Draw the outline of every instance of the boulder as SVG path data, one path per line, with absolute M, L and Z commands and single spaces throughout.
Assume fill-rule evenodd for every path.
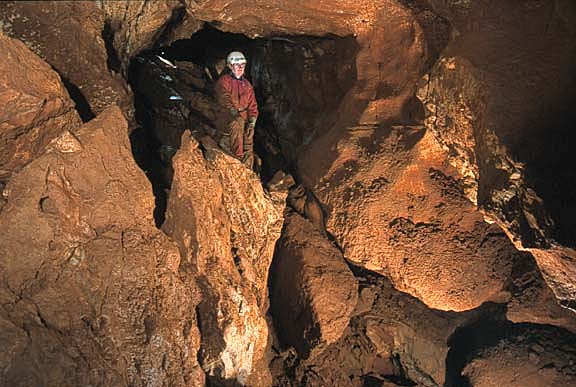
M 348 324 L 358 298 L 358 284 L 339 250 L 310 222 L 291 210 L 286 216 L 282 236 L 278 243 L 272 271 L 270 284 L 271 310 L 278 335 L 284 347 L 294 347 L 301 358 L 313 357 L 331 344 L 339 339 Z
M 456 172 L 448 165 L 445 154 L 431 134 L 421 127 L 396 126 L 380 129 L 380 138 L 374 142 L 367 142 L 366 133 L 359 131 L 354 133 L 354 140 L 340 143 L 341 158 L 326 177 L 316 188 L 316 194 L 330 212 L 327 229 L 337 238 L 347 258 L 357 264 L 389 277 L 396 288 L 420 299 L 434 309 L 461 311 L 475 308 L 487 301 L 506 301 L 508 296 L 505 287 L 515 257 L 519 254 L 507 237 L 497 226 L 486 223 L 481 213 L 465 197 Z
M 414 297 L 396 290 L 387 278 L 353 265 L 352 270 L 360 286 L 358 302 L 352 314 L 350 322 L 339 339 L 333 342 L 314 358 L 300 362 L 292 372 L 296 375 L 296 381 L 311 386 L 324 386 L 328 385 L 358 387 L 373 384 L 386 386 L 409 385 L 436 387 L 444 385 L 447 368 L 446 358 L 450 350 L 449 340 L 459 327 L 482 317 L 502 316 L 502 309 L 494 306 L 485 306 L 473 311 L 458 313 L 433 310 Z

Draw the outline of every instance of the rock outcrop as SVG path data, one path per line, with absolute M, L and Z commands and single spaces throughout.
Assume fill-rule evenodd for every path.
M 20 40 L 55 69 L 62 78 L 83 120 L 87 121 L 108 107 L 117 104 L 128 118 L 132 117 L 133 113 L 131 94 L 126 81 L 121 77 L 119 66 L 113 61 L 118 60 L 112 48 L 108 47 L 104 39 L 105 13 L 98 7 L 97 2 L 48 1 L 44 2 L 14 2 L 0 3 L 0 25 L 5 34 Z
M 348 324 L 358 298 L 358 284 L 340 252 L 314 225 L 291 210 L 286 214 L 283 232 L 276 248 L 276 253 L 271 271 L 270 290 L 271 310 L 278 335 L 283 345 L 289 347 L 294 347 L 302 358 L 314 357 L 328 346 L 339 339 Z
M 58 75 L 51 69 L 49 65 L 32 52 L 20 41 L 7 37 L 0 32 L 0 49 L 3 53 L 4 58 L 0 64 L 0 136 L 0 182 L 5 182 L 25 165 L 39 155 L 44 152 L 46 146 L 51 140 L 65 131 L 70 131 L 80 126 L 81 122 L 72 102 Z
M 265 315 L 268 308 L 268 272 L 273 255 L 274 245 L 280 235 L 284 203 L 273 199 L 265 193 L 256 175 L 239 161 L 216 148 L 208 140 L 201 146 L 187 131 L 183 136 L 180 149 L 173 160 L 174 176 L 163 230 L 178 243 L 182 257 L 181 268 L 198 282 L 202 299 L 197 309 L 202 340 L 199 356 L 200 362 L 209 379 L 214 383 L 235 381 L 244 385 L 259 386 L 269 385 L 270 377 L 265 357 L 269 333 Z
M 0 384 L 13 386 L 48 385 L 71 386 L 90 385 L 202 385 L 204 377 L 195 357 L 200 345 L 195 308 L 200 299 L 195 282 L 183 282 L 178 275 L 180 258 L 177 246 L 153 226 L 152 213 L 154 202 L 148 182 L 133 160 L 127 135 L 127 124 L 119 108 L 111 108 L 74 133 L 66 131 L 52 142 L 49 151 L 32 162 L 10 181 L 3 192 L 7 202 L 0 214 L 0 226 L 3 231 L 0 241 L 0 313 L 2 346 Z
M 570 225 L 576 211 L 573 202 L 573 173 L 574 154 L 564 146 L 572 139 L 573 101 L 576 94 L 574 71 L 575 64 L 576 8 L 571 1 L 537 2 L 523 2 L 519 5 L 499 3 L 497 7 L 486 1 L 465 3 L 431 1 L 439 12 L 449 19 L 454 29 L 453 38 L 434 67 L 424 79 L 418 95 L 427 108 L 426 125 L 448 152 L 450 161 L 463 176 L 468 197 L 492 219 L 500 224 L 517 247 L 533 253 L 548 284 L 562 304 L 573 309 L 576 295 L 572 264 L 576 256 L 573 229 Z

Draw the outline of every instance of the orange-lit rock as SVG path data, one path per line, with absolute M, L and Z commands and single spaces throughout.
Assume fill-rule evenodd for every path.
M 516 250 L 499 228 L 484 222 L 482 214 L 466 199 L 445 158 L 445 154 L 426 130 L 420 127 L 394 127 L 389 129 L 381 128 L 378 142 L 367 141 L 368 135 L 360 131 L 355 133 L 355 141 L 340 142 L 341 163 L 333 166 L 332 172 L 318 187 L 318 195 L 331 213 L 328 230 L 339 240 L 347 258 L 371 270 L 377 271 L 389 277 L 398 289 L 409 293 L 436 309 L 458 311 L 472 309 L 489 300 L 506 301 L 504 286 L 509 275 Z
M 105 15 L 98 7 L 96 2 L 66 2 L 54 1 L 50 2 L 1 2 L 0 7 L 0 23 L 5 33 L 24 42 L 28 47 L 52 66 L 61 75 L 85 122 L 108 107 L 117 104 L 129 118 L 133 114 L 132 109 L 131 93 L 126 82 L 118 72 L 119 68 L 113 63 L 115 54 L 107 51 L 106 44 L 102 37 L 104 28 Z
M 206 148 L 200 148 L 199 143 L 186 131 L 182 139 L 182 145 L 174 159 L 174 181 L 170 194 L 166 219 L 162 229 L 178 243 L 183 260 L 181 266 L 190 276 L 194 276 L 199 284 L 202 300 L 197 308 L 202 336 L 199 358 L 203 369 L 214 382 L 225 380 L 236 380 L 240 383 L 256 386 L 270 385 L 270 378 L 264 356 L 268 343 L 268 327 L 264 316 L 268 307 L 268 271 L 272 259 L 275 243 L 281 232 L 283 203 L 274 200 L 265 193 L 257 176 L 239 161 L 206 143 Z
M 560 303 L 570 308 L 576 298 L 574 276 L 570 275 L 575 255 L 576 235 L 572 226 L 576 210 L 574 203 L 574 153 L 566 144 L 573 142 L 574 100 L 576 93 L 573 70 L 576 65 L 575 37 L 576 5 L 569 1 L 512 4 L 502 2 L 496 6 L 486 1 L 450 6 L 434 1 L 437 11 L 449 19 L 454 30 L 453 37 L 440 59 L 423 80 L 418 95 L 426 107 L 427 114 L 426 125 L 449 152 L 449 160 L 465 178 L 468 197 L 504 229 L 517 248 L 531 252 L 540 266 L 545 279 Z
M 176 385 L 202 385 L 204 376 L 198 366 L 196 354 L 200 344 L 195 308 L 199 300 L 195 282 L 182 282 L 178 274 L 180 258 L 176 245 L 154 227 L 152 216 L 154 201 L 146 177 L 133 161 L 127 135 L 127 124 L 119 108 L 111 108 L 74 133 L 66 132 L 54 140 L 49 151 L 32 162 L 10 181 L 4 191 L 7 201 L 0 215 L 0 226 L 3 231 L 0 241 L 0 302 L 3 306 L 0 313 L 0 341 L 2 345 L 0 384 L 17 386 L 32 385 L 146 385 L 169 379 Z
M 0 65 L 0 181 L 6 180 L 30 161 L 43 152 L 48 142 L 66 130 L 73 130 L 81 124 L 72 102 L 58 75 L 48 65 L 32 52 L 20 41 L 6 37 L 0 31 L 0 48 L 4 57 Z
M 450 339 L 459 326 L 463 326 L 483 316 L 495 316 L 501 313 L 501 308 L 494 307 L 480 308 L 474 311 L 459 313 L 432 310 L 416 298 L 396 290 L 387 279 L 356 267 L 352 269 L 360 285 L 360 295 L 350 323 L 339 340 L 333 343 L 315 358 L 299 363 L 295 370 L 296 380 L 309 386 L 364 386 L 371 380 L 384 382 L 385 386 L 401 385 L 408 380 L 419 386 L 440 386 L 446 384 L 447 368 L 446 357 L 450 350 Z

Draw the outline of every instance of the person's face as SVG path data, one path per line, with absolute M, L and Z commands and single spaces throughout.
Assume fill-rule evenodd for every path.
M 245 63 L 241 63 L 243 64 L 233 64 L 229 65 L 230 68 L 236 78 L 239 78 L 243 76 L 245 69 L 246 66 Z

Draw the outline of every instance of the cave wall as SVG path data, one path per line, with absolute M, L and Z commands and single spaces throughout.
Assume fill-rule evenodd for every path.
M 62 78 L 84 121 L 89 120 L 108 107 L 115 104 L 121 107 L 127 117 L 132 117 L 133 113 L 131 92 L 122 76 L 108 65 L 109 55 L 107 51 L 106 43 L 102 37 L 106 16 L 98 7 L 96 2 L 58 2 L 1 2 L 0 7 L 0 24 L 5 34 L 20 40 L 49 64 Z
M 568 165 L 573 165 L 574 157 L 567 144 L 572 140 L 571 121 L 573 116 L 575 52 L 574 42 L 576 10 L 572 1 L 502 3 L 484 1 L 454 5 L 447 1 L 434 1 L 435 10 L 449 19 L 453 27 L 452 38 L 433 69 L 423 78 L 418 95 L 426 107 L 426 125 L 448 152 L 450 163 L 460 171 L 467 196 L 493 221 L 498 222 L 518 248 L 531 251 L 560 302 L 568 306 L 574 297 L 574 284 L 570 279 L 574 257 L 571 221 L 574 210 L 572 203 L 574 174 Z
M 287 265 L 296 298 L 294 309 L 308 318 L 279 349 L 279 373 L 287 385 L 296 380 L 305 385 L 364 385 L 369 373 L 407 377 L 429 387 L 447 380 L 450 339 L 458 327 L 491 315 L 481 304 L 499 303 L 497 318 L 559 326 L 574 331 L 574 269 L 570 235 L 557 232 L 568 223 L 545 202 L 550 193 L 537 191 L 547 180 L 535 173 L 546 165 L 528 138 L 544 134 L 537 122 L 568 110 L 573 68 L 573 7 L 568 1 L 524 1 L 514 5 L 491 1 L 330 1 L 309 2 L 171 1 L 5 2 L 0 5 L 3 32 L 24 42 L 60 74 L 83 119 L 92 121 L 76 132 L 79 121 L 54 73 L 32 56 L 29 63 L 42 67 L 40 76 L 50 79 L 66 118 L 64 128 L 46 119 L 36 105 L 43 139 L 57 138 L 42 156 L 44 145 L 33 140 L 27 161 L 11 169 L 17 173 L 3 190 L 1 259 L 2 341 L 11 349 L 2 356 L 3 384 L 198 385 L 209 383 L 271 385 L 268 359 L 275 338 L 266 321 L 268 276 L 285 193 L 263 192 L 256 177 L 209 144 L 186 138 L 174 164 L 178 166 L 164 233 L 154 228 L 152 191 L 143 173 L 134 165 L 125 134 L 131 126 L 132 97 L 123 76 L 129 60 L 139 51 L 189 35 L 207 22 L 220 29 L 256 37 L 332 34 L 355 39 L 353 64 L 330 86 L 323 82 L 298 80 L 322 90 L 309 90 L 311 96 L 330 96 L 321 119 L 308 122 L 317 128 L 297 147 L 298 177 L 317 195 L 328 214 L 328 239 L 310 231 L 302 243 L 284 239 L 283 261 L 299 255 L 310 241 L 323 249 L 326 263 L 293 261 Z M 534 357 L 515 332 L 471 353 L 458 369 L 480 385 L 491 383 L 490 370 L 497 368 L 504 380 L 513 370 L 543 373 L 535 383 L 572 383 L 571 340 L 551 340 L 553 366 Z M 343 278 L 342 296 L 335 303 L 345 310 L 344 318 L 325 306 L 330 271 Z M 387 277 L 385 286 L 367 286 L 364 269 Z M 310 344 L 314 356 L 291 363 L 290 345 L 307 354 Z M 294 55 L 294 72 L 307 65 L 305 47 Z M 351 276 L 342 257 L 362 267 Z M 498 359 L 518 359 L 510 368 L 498 368 Z M 554 121 L 560 140 L 566 131 L 563 120 Z M 7 155 L 20 145 L 10 139 L 2 153 Z M 548 328 L 519 328 L 539 335 Z M 309 76 L 329 66 L 325 64 L 302 74 Z M 292 281 L 305 271 L 310 270 L 306 281 Z M 271 69 L 271 79 L 290 68 Z M 516 343 L 512 351 L 502 354 L 510 339 Z M 363 282 L 358 299 L 352 293 L 358 282 Z M 45 89 L 28 91 L 21 94 L 46 95 Z M 287 76 L 283 84 L 286 91 L 295 83 Z M 439 329 L 427 331 L 422 324 L 431 322 Z M 508 82 L 511 73 L 526 75 Z M 3 38 L 8 46 L 23 46 Z M 333 319 L 338 329 L 327 329 Z
M 46 145 L 54 138 L 66 130 L 73 130 L 80 126 L 81 122 L 73 103 L 59 77 L 48 65 L 26 47 L 21 41 L 9 38 L 0 32 L 0 43 L 4 58 L 0 67 L 0 83 L 3 89 L 0 95 L 0 102 L 2 109 L 0 115 L 0 184 L 4 184 L 13 175 L 29 162 L 44 152 Z
M 167 385 L 168 380 L 181 385 L 200 385 L 204 377 L 195 357 L 200 345 L 194 307 L 199 301 L 196 283 L 183 281 L 178 274 L 180 256 L 176 245 L 154 226 L 152 218 L 154 200 L 146 177 L 133 161 L 127 134 L 127 123 L 118 107 L 112 107 L 74 133 L 66 131 L 54 140 L 48 151 L 34 160 L 9 182 L 3 193 L 7 201 L 0 214 L 0 223 L 4 231 L 0 242 L 1 306 L 0 310 L 2 354 L 1 385 Z

